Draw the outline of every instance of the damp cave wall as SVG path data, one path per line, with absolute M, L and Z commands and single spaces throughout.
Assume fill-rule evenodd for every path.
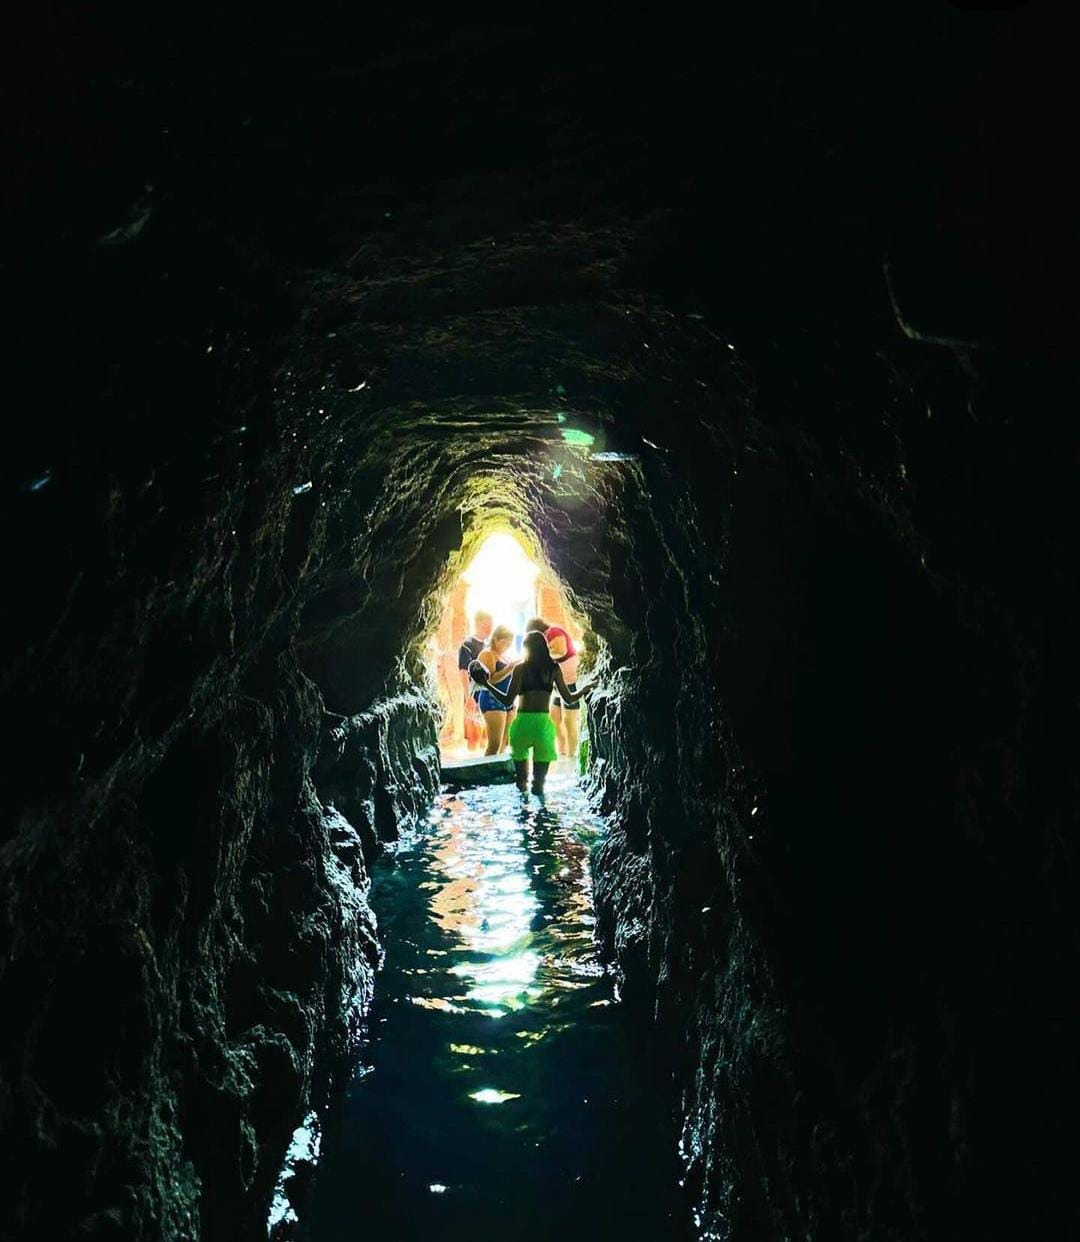
M 1055 94 L 1043 26 L 917 5 L 904 16 L 798 14 L 769 28 L 744 15 L 718 47 L 671 23 L 583 24 L 569 49 L 559 27 L 424 23 L 328 54 L 326 34 L 212 23 L 210 43 L 70 16 L 40 80 L 76 82 L 89 110 L 41 109 L 39 131 L 75 139 L 20 161 L 5 269 L 18 311 L 8 369 L 23 411 L 5 468 L 16 606 L 6 613 L 4 702 L 18 724 L 5 794 L 2 1069 L 6 1235 L 224 1238 L 259 1234 L 290 1131 L 346 1066 L 378 958 L 364 887 L 374 845 L 423 806 L 433 786 L 431 721 L 403 649 L 471 523 L 499 517 L 527 524 L 609 651 L 593 711 L 592 784 L 614 827 L 594 861 L 600 929 L 671 1086 L 694 1210 L 717 1237 L 1069 1236 L 1075 1032 L 1075 538 L 1070 513 L 1076 381 L 1065 188 L 1052 155 Z M 633 461 L 592 462 L 563 443 L 561 415 Z M 1019 70 L 1028 103 L 993 101 Z M 522 92 L 523 66 L 544 89 Z

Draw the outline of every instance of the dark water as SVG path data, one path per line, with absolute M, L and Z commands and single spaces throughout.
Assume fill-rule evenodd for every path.
M 302 1235 L 310 1242 L 504 1238 L 520 1240 L 682 1239 L 684 1213 L 677 1201 L 678 1173 L 655 1093 L 629 1039 L 612 981 L 598 962 L 592 937 L 588 846 L 601 828 L 570 778 L 553 774 L 547 807 L 523 802 L 512 787 L 482 788 L 439 797 L 428 828 L 375 868 L 373 899 L 386 952 L 364 1061 L 341 1113 L 329 1125 Z

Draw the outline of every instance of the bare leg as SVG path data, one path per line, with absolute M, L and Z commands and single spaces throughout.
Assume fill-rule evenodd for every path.
M 517 715 L 516 709 L 512 709 L 505 714 L 506 718 L 506 728 L 503 737 L 503 744 L 502 749 L 505 750 L 509 747 L 509 731 L 510 727 Z
M 559 754 L 566 754 L 566 737 L 564 729 L 564 719 L 567 713 L 564 712 L 561 705 L 553 703 L 550 709 L 550 714 L 555 725 L 557 750 Z
M 528 761 L 518 761 L 514 760 L 515 774 L 515 784 L 520 792 L 525 793 L 528 791 Z
M 482 718 L 475 700 L 468 696 L 465 703 L 463 725 L 463 733 L 465 744 L 470 751 L 478 748 L 482 742 L 483 726 Z
M 566 754 L 576 759 L 578 754 L 580 738 L 580 709 L 564 710 L 563 715 L 566 744 Z
M 505 721 L 506 713 L 496 710 L 483 712 L 487 733 L 486 755 L 497 755 L 503 747 Z
M 533 772 L 532 791 L 538 795 L 544 793 L 544 785 L 550 763 L 534 761 Z

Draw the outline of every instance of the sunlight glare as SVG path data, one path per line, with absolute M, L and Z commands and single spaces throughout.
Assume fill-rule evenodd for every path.
M 486 1088 L 469 1094 L 470 1098 L 480 1103 L 489 1104 L 500 1104 L 507 1101 L 520 1098 L 520 1093 L 512 1093 L 490 1088 Z
M 491 613 L 495 624 L 507 625 L 517 633 L 523 629 L 524 623 L 535 611 L 535 580 L 541 568 L 530 560 L 521 543 L 509 532 L 495 532 L 487 537 L 463 575 L 467 588 L 465 604 L 467 618 L 472 618 L 478 608 Z

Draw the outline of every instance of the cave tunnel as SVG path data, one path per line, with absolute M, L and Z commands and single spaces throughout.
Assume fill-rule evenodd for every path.
M 1068 154 L 1077 101 L 1068 44 L 1049 5 L 917 3 L 723 6 L 714 31 L 689 11 L 455 12 L 42 6 L 13 26 L 4 118 L 5 704 L 0 965 L 0 1239 L 456 1238 L 497 1227 L 508 1236 L 747 1240 L 1074 1239 L 1078 1104 L 1077 769 L 1077 196 Z M 453 787 L 442 779 L 451 736 L 436 682 L 475 559 L 493 533 L 513 538 L 584 640 L 588 755 L 560 766 L 546 806 L 505 786 Z M 486 1176 L 498 1192 L 479 1206 L 466 1192 Z

